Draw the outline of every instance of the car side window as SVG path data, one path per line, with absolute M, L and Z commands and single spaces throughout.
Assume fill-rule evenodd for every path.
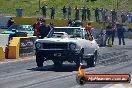
M 84 30 L 84 35 L 86 40 L 88 40 L 92 41 L 93 39 L 92 35 L 88 32 L 90 31 Z

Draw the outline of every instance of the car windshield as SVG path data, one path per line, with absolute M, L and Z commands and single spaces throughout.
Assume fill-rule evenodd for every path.
M 13 25 L 7 29 L 9 30 L 13 30 L 13 29 L 21 31 L 32 31 L 33 29 L 34 28 L 30 25 Z
M 50 38 L 54 38 L 52 37 L 57 38 L 57 35 L 59 39 L 60 37 L 64 36 L 66 37 L 67 36 L 71 38 L 79 37 L 82 38 L 82 32 L 81 28 L 77 27 L 61 27 L 63 28 L 59 27 L 61 28 L 57 27 L 59 28 L 55 28 L 51 30 L 47 37 Z M 58 34 L 59 34 L 60 35 L 58 35 Z M 63 36 L 61 36 L 61 35 L 62 35 Z

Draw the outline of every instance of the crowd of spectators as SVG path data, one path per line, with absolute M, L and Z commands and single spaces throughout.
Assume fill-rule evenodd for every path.
M 96 22 L 107 22 L 111 21 L 112 22 L 116 22 L 120 20 L 121 20 L 122 23 L 125 23 L 127 20 L 130 24 L 132 21 L 132 14 L 128 13 L 122 12 L 120 14 L 114 9 L 110 11 L 107 9 L 103 8 L 99 8 L 91 9 L 87 7 L 83 6 L 85 7 L 80 8 L 77 6 L 75 6 L 75 8 L 70 7 L 72 6 L 65 7 L 67 6 L 63 6 L 61 10 L 62 11 L 61 14 L 62 12 L 62 17 L 64 20 L 68 19 L 68 20 L 72 19 L 86 21 L 86 20 L 91 21 L 92 14 L 94 17 Z M 58 13 L 57 9 L 53 6 L 50 8 L 47 7 L 49 6 L 45 5 L 42 7 L 42 14 L 44 19 L 47 18 L 47 9 L 51 9 L 49 10 L 51 11 L 50 13 L 50 17 L 51 19 L 55 19 L 55 15 Z M 74 15 L 75 14 L 74 18 L 72 18 L 73 11 L 74 13 L 75 11 Z

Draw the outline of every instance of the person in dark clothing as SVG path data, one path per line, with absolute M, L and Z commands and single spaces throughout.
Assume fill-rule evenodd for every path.
M 114 23 L 112 23 L 112 46 L 114 42 L 114 39 L 116 31 L 116 24 Z
M 82 9 L 82 21 L 85 21 L 86 19 L 86 10 L 84 6 Z
M 33 35 L 38 37 L 39 35 L 38 29 L 40 26 L 41 22 L 41 18 L 38 18 L 36 22 L 36 23 L 33 24 L 34 32 L 34 34 Z
M 72 21 L 71 18 L 68 22 L 68 27 L 72 27 Z
M 108 42 L 109 42 L 108 38 L 109 39 L 112 38 L 112 24 L 110 23 L 106 28 L 106 33 L 104 42 L 104 46 L 106 46 L 106 42 L 108 40 Z
M 62 10 L 63 12 L 63 19 L 66 19 L 66 15 L 67 11 L 65 5 Z
M 14 20 L 11 18 L 10 18 L 7 23 L 7 27 L 9 28 L 10 26 L 14 24 Z
M 87 8 L 87 18 L 89 22 L 91 19 L 91 12 L 89 8 Z
M 132 28 L 128 28 L 128 32 L 132 32 Z
M 39 30 L 39 35 L 40 37 L 39 38 L 43 39 L 45 37 L 49 34 L 50 30 L 54 28 L 53 24 L 51 22 L 50 25 L 46 25 L 44 20 L 41 25 L 38 30 Z
M 68 8 L 68 20 L 72 18 L 71 17 L 72 9 L 70 5 Z
M 96 22 L 99 22 L 99 9 L 97 7 L 95 10 L 95 16 Z
M 55 13 L 55 8 L 53 6 L 51 9 L 51 19 L 54 19 Z
M 39 34 L 39 38 L 43 39 L 43 38 L 47 36 L 47 33 L 45 32 L 46 30 L 46 25 L 43 21 L 41 25 L 38 29 Z
M 121 39 L 123 43 L 124 46 L 125 44 L 124 37 L 125 29 L 120 25 L 119 27 L 118 25 L 117 32 L 119 40 L 119 45 L 121 45 Z
M 104 8 L 101 8 L 100 13 L 101 11 L 101 19 L 102 17 L 101 21 L 104 22 L 105 20 L 105 12 Z
M 122 23 L 125 23 L 126 19 L 126 16 L 124 12 L 123 11 L 121 15 Z
M 42 8 L 42 10 L 43 18 L 47 18 L 46 17 L 47 5 L 44 5 Z
M 108 9 L 105 9 L 104 13 L 105 15 L 105 22 L 109 22 L 110 20 L 110 15 Z
M 76 5 L 75 12 L 75 20 L 79 20 L 79 9 Z
M 114 8 L 111 12 L 112 16 L 112 22 L 118 21 L 117 20 L 117 13 Z

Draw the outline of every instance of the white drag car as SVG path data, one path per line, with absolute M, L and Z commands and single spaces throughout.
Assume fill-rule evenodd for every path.
M 98 51 L 99 47 L 98 45 L 91 34 L 86 30 L 84 28 L 76 27 L 55 27 L 55 28 L 51 30 L 47 37 L 46 37 L 43 39 L 37 39 L 35 45 L 36 49 L 36 62 L 38 67 L 42 67 L 43 66 L 43 62 L 47 60 L 52 60 L 55 66 L 60 66 L 65 61 L 72 62 L 70 63 L 75 62 L 78 67 L 83 61 L 86 61 L 88 67 L 92 67 L 96 65 L 96 63 L 98 55 Z

